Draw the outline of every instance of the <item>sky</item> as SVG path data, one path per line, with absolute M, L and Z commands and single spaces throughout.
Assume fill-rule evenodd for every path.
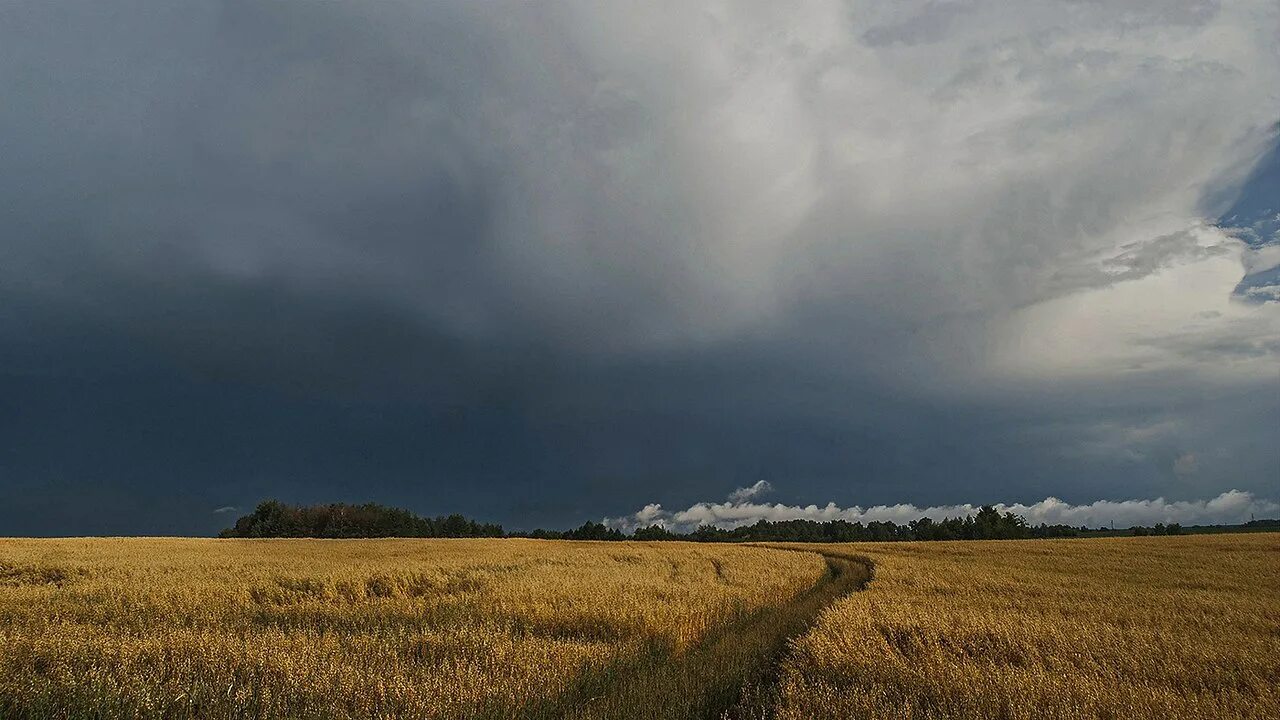
M 701 518 L 724 524 L 830 508 L 857 518 L 880 507 L 932 512 L 998 502 L 1038 517 L 1238 521 L 1280 499 L 1280 11 L 1274 0 L 1057 2 L 576 2 L 6 0 L 0 12 L 0 535 L 212 534 L 261 500 L 383 502 L 428 515 L 459 512 L 514 528 L 575 526 L 588 519 Z

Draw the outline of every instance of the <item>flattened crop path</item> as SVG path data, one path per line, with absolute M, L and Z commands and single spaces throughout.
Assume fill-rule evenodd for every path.
M 862 559 L 823 554 L 829 568 L 820 581 L 785 605 L 765 608 L 714 630 L 698 645 L 675 657 L 666 649 L 655 648 L 604 670 L 588 674 L 569 692 L 530 713 L 525 717 L 612 720 L 746 719 L 762 717 L 770 701 L 773 675 L 790 639 L 806 631 L 822 609 L 840 597 L 862 589 L 872 576 L 871 563 Z M 810 548 L 777 548 L 802 552 L 815 552 Z

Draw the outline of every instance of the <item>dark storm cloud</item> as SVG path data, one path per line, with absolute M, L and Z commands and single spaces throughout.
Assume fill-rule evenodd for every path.
M 1280 411 L 1273 396 L 1278 305 L 1229 303 L 1243 264 L 1270 262 L 1206 220 L 1205 197 L 1244 182 L 1280 109 L 1266 92 L 1280 76 L 1267 4 L 1088 4 L 1068 13 L 1050 2 L 1008 13 L 996 4 L 814 3 L 788 11 L 765 3 L 697 6 L 410 2 L 6 3 L 0 7 L 0 344 L 1 479 L 21 496 L 0 519 L 23 531 L 207 531 L 210 507 L 245 506 L 268 494 L 304 499 L 384 499 L 431 512 L 459 509 L 516 524 L 573 522 L 659 500 L 679 507 L 769 478 L 790 503 L 1095 499 L 1124 484 L 1123 496 L 1207 497 L 1226 489 L 1265 490 L 1279 456 L 1260 437 Z M 1173 472 L 1176 458 L 1197 457 L 1195 476 Z M 150 506 L 184 519 L 147 525 Z

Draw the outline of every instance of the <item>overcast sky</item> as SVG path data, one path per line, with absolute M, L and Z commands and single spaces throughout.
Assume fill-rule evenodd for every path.
M 259 500 L 387 502 L 430 515 L 456 511 L 522 528 L 628 515 L 650 504 L 693 508 L 766 480 L 777 504 L 846 507 L 1102 501 L 1280 497 L 1280 7 L 1273 0 L 1053 2 L 616 2 L 5 0 L 0 14 L 0 534 L 210 534 Z

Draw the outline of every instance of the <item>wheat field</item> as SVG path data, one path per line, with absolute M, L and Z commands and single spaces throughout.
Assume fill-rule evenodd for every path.
M 1058 540 L 878 544 L 813 547 L 818 551 L 867 557 L 875 564 L 875 577 L 865 591 L 848 596 L 827 609 L 784 662 L 777 715 L 784 720 L 819 718 L 949 719 L 954 718 L 1046 719 L 1059 718 L 1280 719 L 1280 536 L 1273 534 Z
M 754 546 L 712 544 L 506 540 L 240 540 L 138 539 L 0 540 L 0 718 L 708 718 L 800 720 L 810 718 L 1280 718 L 1280 534 L 1273 534 L 1067 540 Z
M 0 540 L 0 718 L 428 718 L 562 716 L 580 678 L 605 676 L 619 666 L 634 674 L 639 659 L 655 664 L 700 642 L 710 631 L 766 607 L 784 605 L 813 586 L 827 569 L 820 556 L 739 546 L 621 543 L 573 543 L 524 540 L 290 540 L 87 539 L 79 540 Z

